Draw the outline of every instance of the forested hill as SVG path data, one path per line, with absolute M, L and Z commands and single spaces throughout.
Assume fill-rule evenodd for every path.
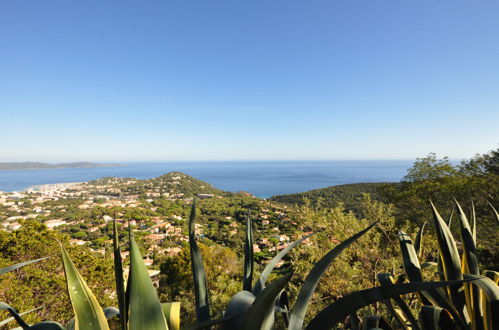
M 357 183 L 355 184 L 347 184 L 334 186 L 302 192 L 284 195 L 277 195 L 270 198 L 269 200 L 290 205 L 302 205 L 308 201 L 314 206 L 329 207 L 327 208 L 335 207 L 342 202 L 347 210 L 356 210 L 359 204 L 363 199 L 364 194 L 369 193 L 373 200 L 381 200 L 380 188 L 390 185 L 395 185 L 398 183 Z
M 166 196 L 170 195 L 181 194 L 187 197 L 191 197 L 195 195 L 203 194 L 223 196 L 233 195 L 233 193 L 223 191 L 214 187 L 208 183 L 183 173 L 179 172 L 171 172 L 155 178 L 143 180 L 132 178 L 120 178 L 110 177 L 88 182 L 89 189 L 105 189 L 106 193 L 111 194 L 115 191 L 122 195 L 131 195 L 135 194 L 140 195 L 147 194 L 151 196 Z

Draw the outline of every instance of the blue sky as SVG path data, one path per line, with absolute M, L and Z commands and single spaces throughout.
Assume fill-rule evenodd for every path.
M 292 0 L 210 1 L 32 1 L 0 1 L 0 139 L 2 143 L 0 161 L 125 161 L 271 159 L 403 159 L 420 157 L 432 152 L 453 158 L 470 157 L 499 147 L 499 1 L 462 1 L 451 0 L 430 1 L 360 0 L 296 1 Z

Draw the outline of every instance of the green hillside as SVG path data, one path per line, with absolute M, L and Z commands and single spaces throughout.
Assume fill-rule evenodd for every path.
M 370 194 L 373 200 L 381 200 L 380 189 L 388 185 L 396 185 L 396 183 L 358 183 L 356 184 L 347 184 L 334 186 L 297 193 L 282 195 L 277 195 L 270 198 L 271 201 L 282 203 L 289 205 L 296 205 L 300 206 L 309 202 L 311 206 L 332 208 L 337 206 L 341 203 L 343 204 L 346 210 L 358 211 L 360 201 L 362 201 L 365 194 Z

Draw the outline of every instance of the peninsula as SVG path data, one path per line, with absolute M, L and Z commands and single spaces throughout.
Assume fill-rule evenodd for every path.
M 106 167 L 115 167 L 126 166 L 121 164 L 109 164 L 101 163 L 81 162 L 63 163 L 53 164 L 38 162 L 0 162 L 0 170 L 23 170 L 46 169 L 51 169 L 74 168 L 83 168 Z

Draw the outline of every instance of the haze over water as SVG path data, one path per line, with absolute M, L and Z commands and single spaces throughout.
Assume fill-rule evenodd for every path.
M 105 177 L 132 177 L 140 179 L 149 179 L 173 171 L 179 171 L 209 183 L 220 189 L 233 192 L 246 191 L 258 197 L 266 198 L 273 195 L 294 193 L 341 184 L 365 182 L 391 182 L 400 181 L 412 164 L 412 160 L 386 160 L 380 161 L 370 160 L 338 161 L 235 161 L 189 162 L 126 163 L 124 167 L 71 168 L 65 169 L 35 170 L 14 170 L 0 171 L 0 190 L 9 191 L 19 191 L 34 185 L 57 183 L 89 181 Z

